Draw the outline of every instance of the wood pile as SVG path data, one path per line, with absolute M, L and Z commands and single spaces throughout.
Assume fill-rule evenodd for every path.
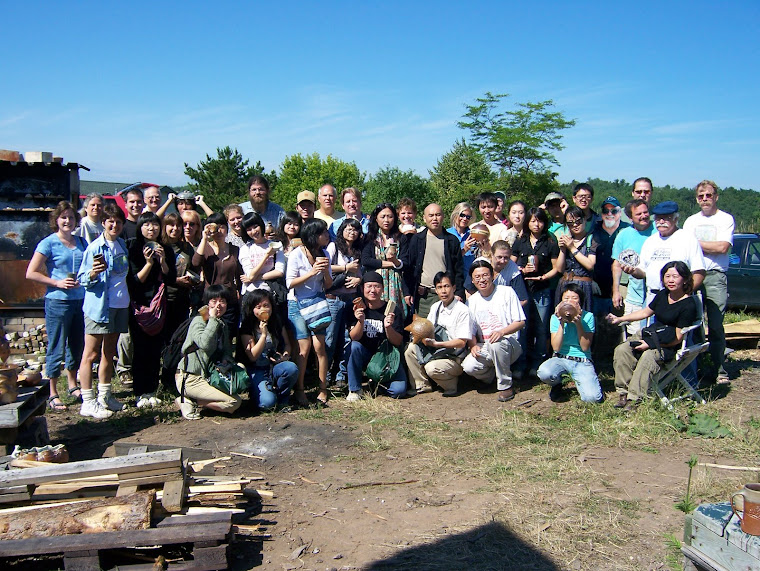
M 30 355 L 30 360 L 39 360 L 38 357 L 45 354 L 47 349 L 48 339 L 46 329 L 44 324 L 35 325 L 28 328 L 22 325 L 5 324 L 5 330 L 6 332 L 5 337 L 9 344 L 11 350 L 11 354 L 18 355 Z
M 160 555 L 155 569 L 226 569 L 229 544 L 236 533 L 263 540 L 269 537 L 257 522 L 240 522 L 233 526 L 232 517 L 245 520 L 251 512 L 248 502 L 274 497 L 271 491 L 250 486 L 253 482 L 264 479 L 263 475 L 230 479 L 207 475 L 215 465 L 230 458 L 212 458 L 191 461 L 183 457 L 183 449 L 173 449 L 134 453 L 134 447 L 129 455 L 85 461 L 54 464 L 17 459 L 11 462 L 12 469 L 0 470 L 0 558 L 63 553 L 66 569 L 100 568 L 99 558 L 102 552 L 116 549 L 191 544 L 193 560 L 173 563 Z

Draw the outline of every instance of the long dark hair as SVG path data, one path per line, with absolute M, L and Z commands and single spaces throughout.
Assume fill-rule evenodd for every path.
M 157 223 L 159 226 L 159 234 L 155 241 L 159 243 L 163 246 L 164 245 L 161 238 L 163 227 L 161 220 L 156 214 L 150 211 L 145 211 L 137 217 L 136 226 L 136 231 L 135 242 L 141 249 L 146 242 L 141 230 L 143 225 L 147 223 Z
M 265 289 L 256 289 L 248 293 L 243 297 L 242 310 L 243 320 L 244 324 L 240 330 L 250 331 L 254 339 L 258 339 L 259 328 L 260 320 L 255 316 L 254 309 L 259 303 L 265 300 L 269 301 L 272 308 L 272 312 L 268 324 L 268 329 L 271 336 L 273 344 L 276 350 L 283 345 L 282 332 L 282 326 L 275 302 L 272 293 Z
M 546 213 L 542 208 L 534 207 L 529 209 L 526 213 L 524 224 L 524 228 L 527 228 L 529 233 L 531 232 L 530 230 L 529 223 L 533 217 L 534 218 L 543 223 L 543 229 L 540 235 L 544 235 L 548 234 L 549 224 L 548 217 Z
M 394 206 L 391 203 L 385 202 L 379 204 L 373 211 L 370 217 L 368 232 L 366 237 L 368 242 L 374 242 L 377 238 L 380 232 L 378 223 L 377 222 L 377 217 L 382 210 L 386 209 L 390 209 L 394 216 L 394 221 L 390 231 L 390 236 L 393 238 L 397 238 L 399 234 L 398 214 Z
M 299 231 L 297 236 L 300 237 L 300 233 L 302 228 L 302 220 L 296 211 L 287 211 L 280 221 L 276 234 L 276 237 L 283 243 L 284 247 L 288 247 L 290 244 L 290 238 L 284 231 L 285 225 L 289 223 L 298 225 Z
M 666 263 L 662 268 L 660 272 L 661 282 L 664 288 L 664 277 L 667 271 L 672 268 L 675 268 L 678 273 L 684 280 L 683 289 L 686 294 L 691 294 L 694 288 L 693 279 L 693 275 L 688 266 L 682 261 L 678 260 L 674 260 Z
M 254 226 L 258 226 L 260 229 L 262 238 L 265 238 L 265 225 L 263 220 L 259 214 L 255 212 L 249 212 L 244 215 L 241 224 L 241 226 L 246 235 L 246 239 L 252 239 L 247 235 L 247 231 Z
M 347 257 L 358 259 L 361 254 L 364 239 L 363 230 L 361 224 L 358 220 L 350 218 L 346 218 L 341 224 L 336 235 L 335 243 L 336 245 L 337 251 Z M 344 229 L 349 226 L 350 226 L 356 229 L 358 233 L 357 238 L 350 247 L 343 235 Z
M 325 221 L 320 219 L 308 219 L 303 224 L 301 228 L 301 236 L 302 242 L 311 255 L 315 258 L 319 256 L 325 256 L 323 249 L 319 244 L 319 238 L 327 229 L 327 225 Z
M 565 227 L 570 234 L 570 227 L 567 223 L 567 219 L 570 217 L 580 219 L 583 223 L 581 226 L 585 235 L 586 232 L 585 227 L 585 215 L 582 209 L 577 206 L 571 206 L 566 210 L 565 215 Z

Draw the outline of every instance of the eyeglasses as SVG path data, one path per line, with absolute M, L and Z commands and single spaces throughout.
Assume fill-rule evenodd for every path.
M 654 217 L 655 220 L 659 220 L 672 221 L 674 218 L 674 214 L 655 214 Z
M 602 210 L 603 214 L 617 214 L 620 210 L 619 208 L 615 208 L 609 209 L 606 208 Z
M 713 198 L 716 195 L 712 194 L 701 194 L 697 195 L 697 197 L 698 200 L 705 200 Z
M 574 197 L 578 200 L 585 201 L 591 200 L 592 198 L 592 196 L 591 195 L 579 194 Z
M 579 226 L 585 223 L 585 221 L 581 219 L 577 219 L 573 220 L 567 220 L 566 222 L 567 226 L 573 226 L 571 227 Z
M 459 218 L 464 218 L 462 219 L 470 220 L 472 217 L 472 215 L 464 214 L 465 213 L 460 213 L 459 216 Z
M 640 189 L 636 189 L 631 192 L 635 195 L 645 194 L 646 195 L 652 194 L 652 190 Z

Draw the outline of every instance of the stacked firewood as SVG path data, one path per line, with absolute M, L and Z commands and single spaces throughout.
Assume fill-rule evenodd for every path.
M 6 338 L 13 353 L 18 354 L 44 354 L 47 348 L 48 338 L 44 323 L 30 327 L 28 330 L 18 331 L 8 331 L 9 326 L 6 326 Z

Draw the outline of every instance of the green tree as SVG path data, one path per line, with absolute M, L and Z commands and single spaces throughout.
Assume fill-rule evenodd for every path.
M 321 186 L 328 183 L 334 185 L 339 196 L 342 189 L 351 186 L 361 190 L 364 184 L 365 176 L 359 169 L 354 162 L 346 162 L 330 155 L 322 160 L 317 152 L 303 156 L 300 153 L 286 157 L 281 166 L 279 173 L 276 191 L 272 193 L 272 199 L 287 210 L 292 210 L 295 206 L 297 195 L 301 190 L 310 190 L 316 194 Z
M 455 142 L 451 150 L 444 154 L 437 162 L 433 169 L 429 169 L 432 200 L 440 205 L 445 213 L 450 213 L 458 202 L 470 201 L 481 192 L 497 190 L 497 178 L 484 155 L 473 146 L 467 144 L 464 139 Z
M 217 148 L 217 158 L 211 158 L 207 153 L 205 161 L 200 161 L 195 168 L 185 163 L 184 173 L 193 180 L 187 187 L 197 193 L 204 195 L 207 204 L 215 211 L 219 212 L 228 204 L 241 202 L 247 199 L 247 180 L 254 175 L 263 175 L 265 169 L 258 160 L 255 166 L 250 166 L 248 160 L 243 158 L 237 150 L 227 146 L 223 148 Z M 272 171 L 267 177 L 270 183 L 276 183 L 276 174 Z
M 429 181 L 410 170 L 402 171 L 398 167 L 386 166 L 377 171 L 374 175 L 370 176 L 365 186 L 365 192 L 363 200 L 364 210 L 368 212 L 376 205 L 383 202 L 388 202 L 395 206 L 402 197 L 412 198 L 418 206 L 420 214 L 426 205 L 433 201 Z

